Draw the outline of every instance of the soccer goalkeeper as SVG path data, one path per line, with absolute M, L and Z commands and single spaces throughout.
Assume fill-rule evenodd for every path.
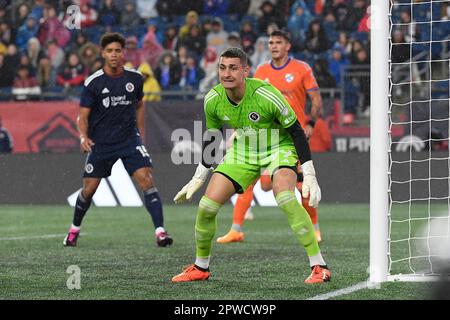
M 248 56 L 239 48 L 229 48 L 221 54 L 219 62 L 219 83 L 205 96 L 204 105 L 207 129 L 212 133 L 220 129 L 226 124 L 236 130 L 236 137 L 232 148 L 227 151 L 223 161 L 215 170 L 207 187 L 206 193 L 200 200 L 195 227 L 196 249 L 196 259 L 194 263 L 172 278 L 172 282 L 184 282 L 208 279 L 210 275 L 209 266 L 212 243 L 216 230 L 216 216 L 222 205 L 227 202 L 234 193 L 241 193 L 260 176 L 262 170 L 267 169 L 273 180 L 273 191 L 279 207 L 286 215 L 289 223 L 300 244 L 304 247 L 309 258 L 311 273 L 304 282 L 309 283 L 317 283 L 329 281 L 332 276 L 321 254 L 310 217 L 295 197 L 294 190 L 297 180 L 296 163 L 301 160 L 304 177 L 303 188 L 303 197 L 310 197 L 309 204 L 316 208 L 321 198 L 321 192 L 317 181 L 309 147 L 303 130 L 298 122 L 296 115 L 280 92 L 270 84 L 261 80 L 247 78 L 249 73 Z M 213 160 L 204 151 L 202 160 L 199 164 L 191 181 L 175 196 L 174 201 L 180 203 L 190 199 L 206 180 L 210 171 Z M 208 149 L 209 142 L 204 142 L 203 150 Z

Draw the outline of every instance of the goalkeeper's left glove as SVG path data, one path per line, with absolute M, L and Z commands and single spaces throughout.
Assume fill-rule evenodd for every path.
M 309 160 L 301 165 L 303 173 L 304 178 L 302 188 L 302 197 L 306 198 L 310 197 L 309 202 L 309 206 L 317 208 L 319 203 L 321 199 L 321 190 L 319 186 L 315 175 L 315 171 L 312 160 Z
M 178 204 L 191 199 L 194 193 L 199 190 L 206 180 L 210 171 L 212 171 L 212 168 L 206 168 L 200 161 L 193 177 L 177 194 L 174 198 L 174 202 Z

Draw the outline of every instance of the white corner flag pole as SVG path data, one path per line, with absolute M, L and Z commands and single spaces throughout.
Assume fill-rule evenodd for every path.
M 370 162 L 370 281 L 376 283 L 387 281 L 388 267 L 388 178 L 389 119 L 388 115 L 389 107 L 389 36 L 389 0 L 371 0 L 371 7 L 371 108 L 370 131 L 371 139 Z

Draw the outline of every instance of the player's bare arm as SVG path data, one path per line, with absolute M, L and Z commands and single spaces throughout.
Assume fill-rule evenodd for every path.
M 89 152 L 91 151 L 91 147 L 95 144 L 88 136 L 88 120 L 91 109 L 90 108 L 80 107 L 79 116 L 78 114 L 77 122 L 78 130 L 80 134 L 80 147 L 82 152 Z
M 136 117 L 137 127 L 140 134 L 142 140 L 145 145 L 144 133 L 145 134 L 144 130 L 145 126 L 145 111 L 144 104 L 143 100 L 141 100 L 137 103 L 136 110 Z
M 323 104 L 320 92 L 319 90 L 313 90 L 308 92 L 308 94 L 311 100 L 312 104 L 311 111 L 311 115 L 314 121 L 315 120 L 323 115 Z

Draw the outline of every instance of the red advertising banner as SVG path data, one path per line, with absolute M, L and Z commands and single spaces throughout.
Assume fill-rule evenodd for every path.
M 14 145 L 13 153 L 33 153 L 44 152 L 61 153 L 75 151 L 79 151 L 79 144 L 78 133 L 76 125 L 76 118 L 78 114 L 78 102 L 72 101 L 60 101 L 56 102 L 22 102 L 0 103 L 0 116 L 3 121 L 3 125 L 10 133 L 13 139 Z

